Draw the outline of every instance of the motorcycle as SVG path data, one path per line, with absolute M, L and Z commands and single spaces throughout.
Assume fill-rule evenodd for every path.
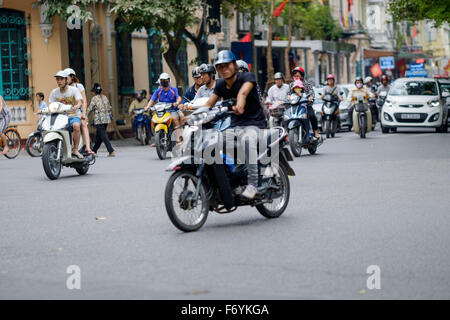
M 172 118 L 170 112 L 171 107 L 172 109 L 172 104 L 168 103 L 162 103 L 162 102 L 154 105 L 151 109 L 154 113 L 152 117 L 152 127 L 154 128 L 155 136 L 155 145 L 158 156 L 161 160 L 166 159 L 168 151 L 172 151 L 173 146 L 175 145 L 175 141 L 172 141 L 172 135 L 173 131 Z
M 369 109 L 369 107 L 367 103 L 365 103 L 364 99 L 367 99 L 367 96 L 359 96 L 357 97 L 353 97 L 354 105 L 354 110 L 357 114 L 357 118 L 359 125 L 359 134 L 361 138 L 366 138 L 366 134 L 368 130 L 368 121 L 366 113 Z
M 263 139 L 274 138 L 268 146 L 259 151 L 258 161 L 259 179 L 257 196 L 251 200 L 241 197 L 242 190 L 247 183 L 247 165 L 238 163 L 235 158 L 221 152 L 212 155 L 215 160 L 218 156 L 219 161 L 209 161 L 205 154 L 210 155 L 209 151 L 222 149 L 222 133 L 227 127 L 231 107 L 237 100 L 231 99 L 222 102 L 222 106 L 211 109 L 206 107 L 196 110 L 188 120 L 183 133 L 183 142 L 180 147 L 183 156 L 173 161 L 165 171 L 173 172 L 168 181 L 165 190 L 165 207 L 170 220 L 179 229 L 185 232 L 195 231 L 201 228 L 205 222 L 210 211 L 214 211 L 221 214 L 230 213 L 242 206 L 254 206 L 265 218 L 278 218 L 285 210 L 289 202 L 290 192 L 289 177 L 296 174 L 287 162 L 294 161 L 287 147 L 285 128 L 280 127 L 264 130 Z M 279 162 L 272 161 L 265 165 L 261 159 L 276 153 L 278 156 Z
M 284 113 L 284 119 L 285 125 L 288 131 L 289 142 L 292 153 L 295 157 L 301 157 L 302 148 L 307 149 L 311 155 L 316 154 L 317 148 L 321 143 L 321 140 L 315 141 L 313 140 L 314 135 L 312 131 L 310 121 L 307 114 L 307 109 L 308 99 L 305 97 L 301 97 L 295 94 L 292 94 L 289 101 L 289 106 Z
M 338 130 L 340 125 L 339 110 L 339 100 L 337 96 L 328 94 L 323 97 L 324 104 L 322 106 L 322 130 L 326 133 L 326 137 L 329 138 L 330 136 L 334 138 L 335 134 Z
M 284 104 L 284 103 L 279 101 L 268 105 L 269 117 L 269 128 L 273 128 L 279 126 L 283 126 L 283 122 Z
M 29 135 L 26 142 L 26 150 L 31 157 L 38 157 L 42 156 L 43 147 L 44 145 L 42 137 L 42 123 L 45 119 L 45 116 L 41 116 L 44 117 L 39 122 L 37 130 L 29 134 Z
M 140 109 L 137 109 L 132 113 L 136 115 L 133 121 L 133 125 L 135 126 L 137 134 L 136 135 L 137 140 L 141 142 L 142 145 L 148 145 L 151 137 L 150 126 L 150 122 L 149 117 L 143 112 L 145 112 L 143 108 L 138 108 Z
M 62 166 L 70 167 L 75 169 L 79 175 L 85 175 L 88 171 L 90 166 L 95 163 L 95 157 L 85 151 L 83 144 L 82 136 L 80 134 L 80 145 L 82 146 L 79 151 L 84 156 L 83 160 L 72 156 L 72 151 L 73 147 L 72 140 L 72 130 L 69 124 L 69 118 L 68 114 L 72 112 L 72 106 L 63 104 L 58 102 L 54 102 L 40 112 L 46 116 L 42 124 L 42 136 L 43 142 L 42 161 L 44 170 L 48 178 L 52 180 L 57 180 L 61 172 Z

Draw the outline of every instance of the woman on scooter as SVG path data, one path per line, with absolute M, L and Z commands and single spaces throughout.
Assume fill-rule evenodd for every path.
M 368 98 L 373 98 L 374 94 L 366 87 L 364 87 L 363 79 L 360 77 L 356 77 L 355 82 L 355 87 L 350 92 L 347 98 L 347 101 L 352 103 L 352 106 L 349 111 L 349 118 L 352 121 L 353 125 L 352 129 L 355 133 L 359 133 L 359 125 L 357 117 L 357 113 L 354 109 L 354 103 L 352 102 L 353 98 L 357 98 L 363 95 L 364 99 L 364 103 L 368 105 Z M 366 112 L 367 118 L 367 123 L 372 123 L 372 117 L 371 112 L 369 107 Z M 367 130 L 369 133 L 372 129 L 372 126 L 368 126 Z

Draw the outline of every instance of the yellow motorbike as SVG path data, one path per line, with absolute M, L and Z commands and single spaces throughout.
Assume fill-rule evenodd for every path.
M 171 116 L 170 111 L 173 107 L 171 103 L 161 103 L 163 102 L 155 104 L 151 109 L 154 113 L 151 122 L 154 133 L 155 139 L 155 145 L 158 156 L 161 160 L 166 159 L 167 152 L 172 150 L 173 146 L 176 144 L 172 142 L 173 125 L 172 124 L 173 121 Z

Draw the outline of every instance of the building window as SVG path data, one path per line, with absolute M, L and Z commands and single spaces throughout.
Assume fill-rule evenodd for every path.
M 24 18 L 24 13 L 18 11 L 6 9 L 0 9 L 0 93 L 5 100 L 30 100 L 28 78 L 29 70 L 27 69 L 28 63 L 26 29 L 26 22 Z
M 116 37 L 116 51 L 117 69 L 118 87 L 118 91 L 119 95 L 130 95 L 134 94 L 134 79 L 133 70 L 132 47 L 132 39 L 130 33 L 120 29 L 122 22 L 118 18 L 115 23 Z
M 147 42 L 148 48 L 148 53 L 149 83 L 150 81 L 149 87 L 151 93 L 157 90 L 159 86 L 157 83 L 159 76 L 163 71 L 162 56 L 161 49 L 160 32 L 153 29 L 147 30 L 148 36 Z
M 85 79 L 84 56 L 83 33 L 83 28 L 79 29 L 68 30 L 68 36 L 69 58 L 69 62 L 70 66 L 69 67 L 73 69 L 76 73 L 77 78 L 79 79 L 82 84 L 85 84 Z

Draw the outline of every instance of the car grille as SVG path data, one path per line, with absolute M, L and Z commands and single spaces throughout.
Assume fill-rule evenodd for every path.
M 394 116 L 397 122 L 408 123 L 422 123 L 426 120 L 427 116 L 427 114 L 425 113 L 395 113 Z M 402 118 L 402 116 L 403 114 L 408 115 L 420 115 L 420 118 L 414 119 L 406 119 Z
M 424 106 L 425 105 L 419 104 L 412 104 L 408 105 L 399 105 L 399 107 L 408 108 L 420 108 Z

